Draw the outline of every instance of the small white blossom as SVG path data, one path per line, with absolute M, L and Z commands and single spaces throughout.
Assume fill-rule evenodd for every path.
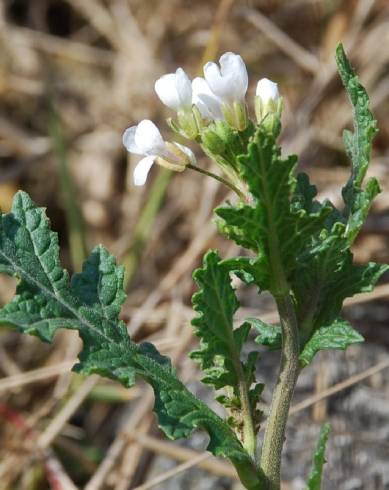
M 221 99 L 212 92 L 205 79 L 201 77 L 196 77 L 192 82 L 192 88 L 193 96 L 192 101 L 194 105 L 196 105 L 200 112 L 201 116 L 207 119 L 214 120 L 223 118 L 221 107 L 222 102 Z
M 174 111 L 186 110 L 191 109 L 192 103 L 192 87 L 191 82 L 184 70 L 181 68 L 177 68 L 176 73 L 172 73 L 164 75 L 155 82 L 155 90 L 158 96 L 163 103 Z
M 263 103 L 267 104 L 270 100 L 277 101 L 280 97 L 278 88 L 278 84 L 266 78 L 263 78 L 257 82 L 256 95 L 260 97 Z
M 151 167 L 155 161 L 161 165 L 176 171 L 183 171 L 188 163 L 195 163 L 195 157 L 192 151 L 188 148 L 177 143 L 172 143 L 164 141 L 159 130 L 153 122 L 149 120 L 143 120 L 137 126 L 133 126 L 125 130 L 123 137 L 123 143 L 128 151 L 135 154 L 144 156 L 135 167 L 133 176 L 135 185 L 140 186 L 144 185 Z
M 248 88 L 248 76 L 246 67 L 244 62 L 240 55 L 229 52 L 222 55 L 219 61 L 220 67 L 215 63 L 209 61 L 204 67 L 204 77 L 212 92 L 226 103 L 231 104 L 235 102 L 243 102 Z

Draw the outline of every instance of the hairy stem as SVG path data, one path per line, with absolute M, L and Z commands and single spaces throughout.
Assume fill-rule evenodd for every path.
M 285 432 L 289 409 L 295 386 L 299 372 L 299 346 L 297 322 L 293 303 L 290 294 L 288 293 L 276 297 L 276 300 L 281 322 L 283 342 L 282 349 L 280 370 L 276 386 L 273 395 L 270 413 L 267 423 L 261 457 L 261 465 L 266 481 L 266 490 L 280 490 L 280 482 L 281 455 L 285 437 Z
M 279 238 L 275 226 L 275 220 L 273 216 L 273 201 L 265 185 L 263 191 L 263 201 L 266 207 L 269 225 L 270 259 L 272 274 L 272 281 L 271 290 L 277 304 L 282 331 L 282 344 L 280 369 L 275 389 L 273 393 L 270 413 L 267 422 L 261 455 L 260 464 L 265 480 L 264 490 L 280 490 L 281 455 L 285 437 L 285 432 L 289 409 L 299 371 L 299 341 L 297 321 L 293 302 L 281 259 Z M 259 161 L 263 162 L 264 158 Z

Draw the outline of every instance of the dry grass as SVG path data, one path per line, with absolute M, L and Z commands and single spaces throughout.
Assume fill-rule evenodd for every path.
M 184 381 L 198 379 L 196 368 L 183 356 L 194 342 L 189 325 L 190 316 L 191 272 L 208 246 L 217 247 L 225 255 L 237 252 L 217 235 L 211 219 L 213 207 L 227 196 L 221 185 L 189 172 L 175 176 L 153 169 L 152 181 L 144 189 L 132 186 L 133 159 L 121 147 L 123 129 L 143 118 L 151 118 L 162 124 L 167 115 L 153 92 L 154 79 L 180 65 L 194 77 L 204 62 L 228 50 L 239 52 L 247 62 L 251 77 L 250 97 L 256 80 L 264 76 L 278 80 L 286 101 L 283 138 L 285 151 L 298 152 L 301 166 L 318 184 L 321 194 L 337 201 L 348 170 L 341 144 L 341 129 L 350 124 L 351 114 L 336 74 L 333 58 L 335 44 L 342 39 L 369 93 L 380 128 L 370 172 L 379 177 L 383 190 L 356 248 L 358 260 L 388 261 L 389 159 L 389 77 L 389 6 L 387 0 L 297 0 L 292 2 L 279 0 L 38 0 L 3 0 L 0 4 L 0 151 L 1 164 L 0 207 L 9 210 L 12 195 L 18 187 L 27 190 L 36 202 L 47 207 L 54 229 L 59 231 L 65 266 L 77 270 L 84 255 L 96 242 L 103 242 L 128 268 L 128 300 L 122 313 L 131 334 L 137 339 L 150 338 L 172 357 Z M 153 396 L 142 384 L 129 391 L 95 376 L 85 380 L 68 372 L 79 349 L 79 339 L 71 332 L 60 333 L 51 347 L 34 340 L 3 329 L 0 334 L 0 490 L 64 489 L 114 490 L 158 488 L 162 481 L 196 464 L 215 475 L 234 476 L 226 462 L 210 462 L 207 456 L 160 441 L 151 412 Z M 340 385 L 328 387 L 327 377 L 319 372 L 319 392 L 293 408 L 307 407 L 389 366 L 385 362 Z M 181 463 L 176 469 L 151 480 L 147 474 L 154 455 L 162 454 Z M 366 309 L 372 300 L 384 300 L 389 294 L 385 284 L 371 297 L 360 296 L 348 302 Z M 263 310 L 248 297 L 243 310 L 276 321 L 275 312 Z M 4 303 L 12 296 L 14 281 L 0 277 L 0 301 Z

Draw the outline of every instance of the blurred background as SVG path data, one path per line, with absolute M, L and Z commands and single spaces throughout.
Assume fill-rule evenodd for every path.
M 340 203 L 340 189 L 349 174 L 349 163 L 342 148 L 341 131 L 351 123 L 351 111 L 336 73 L 334 61 L 334 46 L 341 40 L 370 95 L 372 108 L 379 125 L 370 172 L 378 177 L 383 190 L 354 249 L 357 261 L 388 262 L 389 214 L 389 2 L 385 0 L 23 0 L 0 0 L 0 208 L 8 212 L 14 191 L 24 188 L 39 205 L 44 206 L 60 238 L 63 264 L 71 271 L 78 271 L 87 252 L 100 241 L 126 266 L 128 295 L 122 314 L 135 340 L 149 339 L 174 360 L 181 377 L 195 393 L 212 404 L 212 393 L 200 386 L 198 368 L 184 356 L 195 344 L 189 323 L 192 316 L 190 297 L 194 290 L 191 273 L 208 247 L 218 248 L 224 257 L 240 251 L 216 234 L 211 211 L 228 193 L 219 183 L 189 171 L 173 175 L 155 166 L 146 187 L 136 189 L 131 181 L 135 162 L 122 147 L 121 136 L 125 128 L 149 117 L 169 134 L 164 118 L 172 116 L 155 97 L 154 80 L 181 65 L 192 78 L 200 73 L 203 64 L 229 50 L 242 54 L 251 76 L 248 100 L 251 110 L 256 81 L 264 76 L 277 81 L 285 101 L 283 151 L 299 154 L 300 168 L 309 173 L 323 196 Z M 199 432 L 187 442 L 167 443 L 155 424 L 152 393 L 141 383 L 130 390 L 95 376 L 85 379 L 69 372 L 80 348 L 78 336 L 71 331 L 58 334 L 53 345 L 44 345 L 37 339 L 1 329 L 0 338 L 0 489 L 42 490 L 167 489 L 240 489 L 230 464 L 203 454 L 207 438 Z M 309 371 L 303 373 L 298 385 L 289 424 L 283 471 L 284 489 L 301 490 L 310 467 L 310 457 L 322 422 L 329 419 L 332 426 L 323 489 L 376 490 L 389 489 L 389 407 L 388 354 L 389 286 L 383 281 L 370 296 L 359 295 L 346 303 L 345 314 L 366 338 L 366 344 L 353 346 L 346 352 L 323 352 Z M 276 322 L 273 303 L 240 286 L 241 316 L 254 315 Z M 264 392 L 264 404 L 269 403 L 278 361 L 277 354 L 264 354 L 258 367 L 258 376 L 269 384 Z M 0 276 L 0 301 L 2 305 L 13 296 L 15 284 L 11 278 Z M 199 154 L 201 167 L 211 164 Z

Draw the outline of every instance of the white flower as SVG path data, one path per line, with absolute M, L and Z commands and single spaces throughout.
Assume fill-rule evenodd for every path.
M 219 61 L 220 67 L 215 63 L 209 61 L 204 67 L 204 77 L 212 92 L 226 103 L 231 104 L 235 102 L 243 102 L 248 88 L 248 76 L 245 64 L 240 55 L 229 52 L 222 55 Z
M 178 111 L 188 109 L 190 110 L 192 105 L 192 89 L 191 82 L 184 70 L 181 68 L 177 68 L 176 73 L 172 73 L 164 75 L 155 82 L 155 90 L 158 96 L 163 103 L 174 111 Z
M 125 130 L 123 137 L 123 144 L 129 152 L 139 155 L 144 155 L 144 158 L 139 161 L 135 168 L 133 176 L 135 185 L 140 186 L 144 185 L 151 167 L 155 161 L 161 165 L 176 171 L 183 171 L 188 163 L 195 163 L 195 157 L 192 151 L 188 148 L 177 143 L 165 142 L 159 130 L 153 122 L 149 120 L 143 120 L 137 126 L 133 126 Z
M 277 101 L 280 97 L 277 83 L 274 82 L 266 78 L 263 78 L 257 82 L 256 95 L 260 97 L 263 103 L 267 103 L 272 100 L 273 101 Z
M 192 82 L 192 92 L 193 94 L 192 101 L 198 108 L 202 117 L 213 120 L 219 119 L 223 118 L 221 107 L 222 102 L 220 98 L 213 93 L 210 88 L 205 79 L 200 77 L 196 77 Z

